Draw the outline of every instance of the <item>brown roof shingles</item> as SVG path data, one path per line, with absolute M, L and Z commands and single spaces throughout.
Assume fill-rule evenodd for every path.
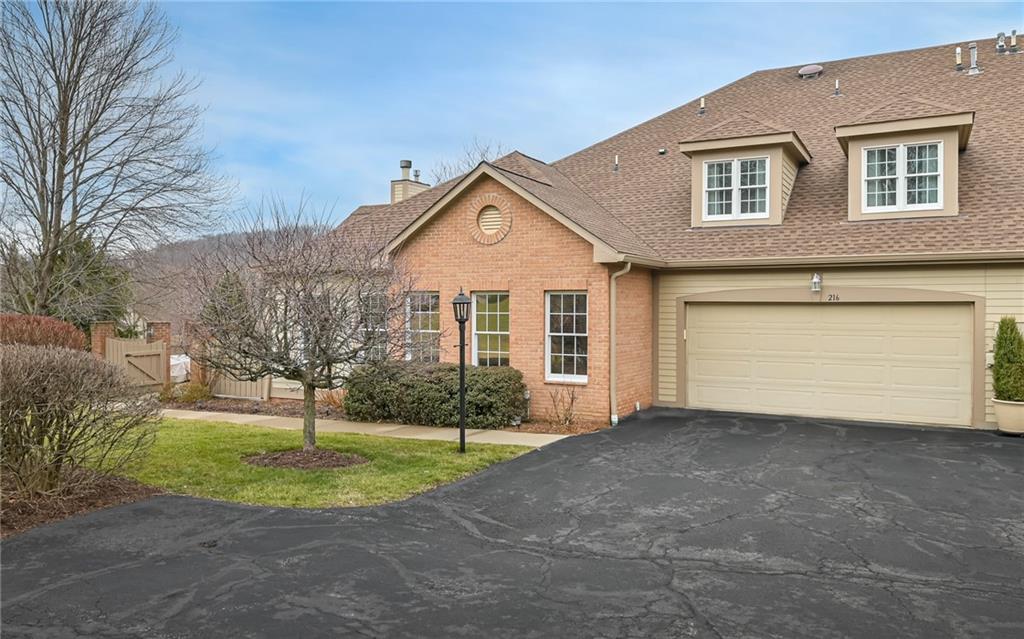
M 1024 56 L 996 55 L 993 39 L 978 41 L 984 73 L 972 76 L 952 70 L 952 45 L 826 62 L 821 77 L 807 81 L 797 77 L 797 66 L 756 72 L 706 95 L 706 112 L 700 115 L 696 100 L 549 165 L 516 153 L 494 163 L 505 175 L 622 252 L 667 261 L 839 257 L 936 253 L 1022 251 L 1024 240 L 1024 121 L 1010 96 L 1024 81 Z M 835 136 L 834 126 L 974 110 L 976 120 L 969 145 L 961 154 L 959 166 L 960 215 L 953 217 L 849 222 L 847 207 L 847 159 Z M 690 160 L 676 150 L 678 142 L 700 136 L 726 137 L 795 130 L 814 158 L 800 169 L 782 225 L 717 228 L 690 228 Z M 455 185 L 451 181 L 373 214 L 397 234 Z M 833 79 L 841 80 L 842 96 L 833 96 Z M 612 170 L 615 156 L 619 158 L 618 170 Z

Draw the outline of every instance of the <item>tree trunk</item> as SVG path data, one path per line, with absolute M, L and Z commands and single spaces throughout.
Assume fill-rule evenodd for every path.
M 303 433 L 304 442 L 303 447 L 304 450 L 313 450 L 316 446 L 315 417 L 316 417 L 315 396 L 316 389 L 312 384 L 304 383 L 304 410 Z

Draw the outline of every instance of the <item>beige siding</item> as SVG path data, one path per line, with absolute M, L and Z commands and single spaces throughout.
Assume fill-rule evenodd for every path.
M 783 153 L 781 167 L 782 174 L 781 178 L 782 190 L 782 213 L 784 216 L 788 203 L 796 178 L 798 170 L 797 164 L 787 153 Z
M 976 265 L 933 267 L 879 267 L 819 269 L 827 285 L 851 287 L 890 287 L 932 290 L 973 295 L 985 298 L 986 352 L 991 350 L 996 326 L 1001 315 L 1012 315 L 1024 319 L 1024 264 L 1006 265 Z M 807 287 L 814 269 L 705 271 L 701 272 L 663 272 L 659 278 L 656 402 L 672 405 L 677 403 L 677 372 L 676 301 L 678 297 L 706 292 L 754 288 Z M 991 374 L 986 370 L 986 421 L 993 421 L 991 401 Z

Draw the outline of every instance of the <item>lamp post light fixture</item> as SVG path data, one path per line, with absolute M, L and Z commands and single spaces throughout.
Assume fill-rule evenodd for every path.
M 811 279 L 810 286 L 810 290 L 816 293 L 821 292 L 823 279 L 820 273 L 814 273 Z
M 466 393 L 465 384 L 465 370 L 466 366 L 465 359 L 465 327 L 470 313 L 471 300 L 460 287 L 460 292 L 452 301 L 454 316 L 459 326 L 459 428 L 460 432 L 459 447 L 459 453 L 465 453 L 466 448 L 465 441 L 465 417 L 466 413 L 465 400 Z

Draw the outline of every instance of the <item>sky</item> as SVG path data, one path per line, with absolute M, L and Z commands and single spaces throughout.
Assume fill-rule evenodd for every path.
M 399 177 L 398 161 L 408 159 L 427 176 L 438 161 L 456 158 L 475 137 L 551 162 L 662 113 L 756 70 L 992 37 L 999 31 L 1024 30 L 1024 2 L 1005 3 L 639 4 L 459 4 L 247 2 L 215 3 L 167 2 L 162 7 L 179 33 L 173 65 L 201 81 L 192 99 L 205 109 L 203 143 L 213 151 L 218 169 L 237 183 L 239 208 L 269 195 L 296 204 L 301 200 L 339 221 L 360 204 L 387 202 L 390 180 Z

